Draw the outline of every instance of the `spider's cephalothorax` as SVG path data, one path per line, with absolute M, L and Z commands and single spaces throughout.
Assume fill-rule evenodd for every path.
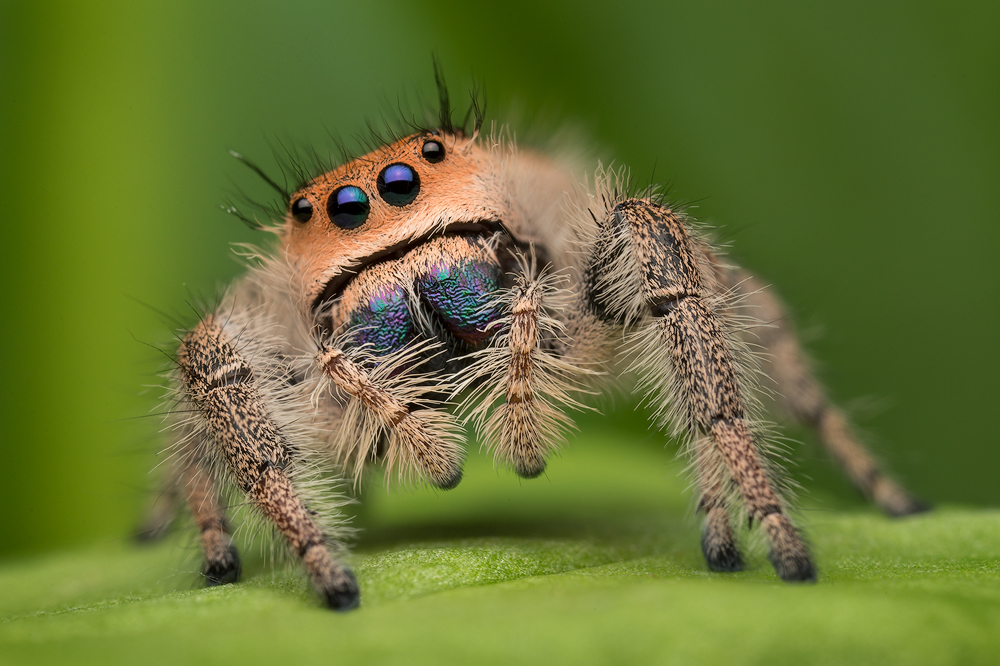
M 816 579 L 810 553 L 788 515 L 778 472 L 769 459 L 760 407 L 760 376 L 769 373 L 778 402 L 793 417 L 812 426 L 858 488 L 891 515 L 909 514 L 922 507 L 882 473 L 810 373 L 780 303 L 761 282 L 719 253 L 685 215 L 650 194 L 629 194 L 620 174 L 601 171 L 581 184 L 579 165 L 517 148 L 511 142 L 445 128 L 409 135 L 313 179 L 288 197 L 278 250 L 263 257 L 183 339 L 174 376 L 182 419 L 171 483 L 176 495 L 185 496 L 201 533 L 208 584 L 230 583 L 239 576 L 239 558 L 231 543 L 221 491 L 228 487 L 281 532 L 329 606 L 345 610 L 359 603 L 358 583 L 341 561 L 344 535 L 333 478 L 360 477 L 366 465 L 377 461 L 402 476 L 450 489 L 461 480 L 465 420 L 473 423 L 499 462 L 527 479 L 541 473 L 580 399 L 627 374 L 656 409 L 658 420 L 682 439 L 691 458 L 705 521 L 702 548 L 710 569 L 730 572 L 743 567 L 731 521 L 744 518 L 763 527 L 778 576 L 791 582 Z M 757 360 L 745 350 L 747 336 L 770 352 Z

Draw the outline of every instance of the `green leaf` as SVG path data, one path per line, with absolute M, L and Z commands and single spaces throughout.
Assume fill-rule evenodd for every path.
M 364 592 L 361 608 L 343 615 L 322 609 L 296 564 L 272 565 L 250 548 L 241 584 L 209 589 L 198 587 L 199 556 L 193 535 L 185 529 L 155 547 L 136 547 L 125 541 L 3 565 L 0 572 L 0 663 L 192 664 L 197 663 L 490 663 L 843 664 L 996 663 L 1000 656 L 1000 512 L 949 508 L 902 520 L 891 520 L 869 510 L 833 511 L 817 498 L 809 501 L 799 518 L 811 538 L 821 573 L 818 585 L 792 585 L 779 582 L 757 546 L 747 572 L 715 575 L 704 568 L 682 469 L 654 443 L 615 442 L 608 433 L 591 431 L 564 456 L 551 461 L 546 477 L 528 482 L 494 470 L 485 455 L 472 455 L 463 484 L 454 491 L 385 491 L 377 484 L 368 489 L 358 523 L 363 528 L 352 560 Z

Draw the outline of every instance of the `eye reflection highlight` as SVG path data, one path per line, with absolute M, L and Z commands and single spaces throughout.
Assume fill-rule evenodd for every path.
M 367 194 L 357 186 L 349 185 L 340 188 L 331 194 L 328 200 L 327 208 L 330 219 L 338 227 L 344 229 L 353 229 L 359 227 L 367 220 L 370 210 L 370 204 Z
M 405 206 L 414 200 L 419 192 L 420 184 L 419 176 L 413 168 L 405 164 L 394 164 L 385 168 L 380 174 L 377 181 L 377 188 L 382 199 L 393 206 Z

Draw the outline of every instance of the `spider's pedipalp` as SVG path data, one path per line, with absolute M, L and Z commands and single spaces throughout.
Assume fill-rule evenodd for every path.
M 423 479 L 441 489 L 455 488 L 462 479 L 463 450 L 459 424 L 455 418 L 441 407 L 438 401 L 426 396 L 429 391 L 425 377 L 412 372 L 412 366 L 427 345 L 418 345 L 395 355 L 394 359 L 383 359 L 383 364 L 372 371 L 351 359 L 343 350 L 327 347 L 317 357 L 317 362 L 335 387 L 352 399 L 344 419 L 343 438 L 337 448 L 345 452 L 359 450 L 354 456 L 356 479 L 360 478 L 364 463 L 374 458 L 377 453 L 377 444 L 385 435 L 388 439 L 386 455 L 388 470 L 398 469 L 401 480 L 415 471 Z M 444 387 L 437 385 L 434 392 L 441 392 Z
M 478 387 L 466 399 L 468 418 L 474 420 L 485 443 L 493 451 L 496 462 L 513 469 L 522 478 L 535 478 L 544 472 L 547 458 L 564 439 L 564 433 L 574 425 L 566 410 L 585 408 L 574 396 L 582 391 L 585 378 L 596 373 L 573 361 L 573 355 L 566 353 L 566 336 L 563 324 L 553 314 L 553 309 L 560 309 L 574 297 L 560 288 L 566 276 L 536 270 L 535 262 L 522 258 L 513 286 L 501 297 L 499 307 L 504 315 L 494 323 L 497 330 L 489 347 L 471 355 L 474 360 L 465 379 L 456 389 L 457 393 L 474 386 Z

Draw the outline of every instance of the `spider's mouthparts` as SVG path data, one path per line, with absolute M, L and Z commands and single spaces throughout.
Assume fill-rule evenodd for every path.
M 505 274 L 497 253 L 496 244 L 480 233 L 456 232 L 432 238 L 391 262 L 387 260 L 369 265 L 347 284 L 331 312 L 333 330 L 350 330 L 353 343 L 369 346 L 380 354 L 398 351 L 419 339 L 429 337 L 446 343 L 449 347 L 469 349 L 481 346 L 496 332 L 493 323 L 502 316 L 502 306 L 498 297 L 504 285 Z

